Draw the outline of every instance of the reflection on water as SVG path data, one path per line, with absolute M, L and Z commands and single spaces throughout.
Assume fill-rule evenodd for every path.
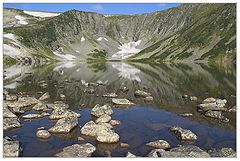
M 37 98 L 40 96 L 39 91 L 45 92 L 49 92 L 51 97 L 50 103 L 60 98 L 60 94 L 66 95 L 66 101 L 72 109 L 81 112 L 81 117 L 78 125 L 82 125 L 91 119 L 90 108 L 97 104 L 111 103 L 111 99 L 101 97 L 104 93 L 114 92 L 121 98 L 127 98 L 135 102 L 139 106 L 125 109 L 114 108 L 114 112 L 113 119 L 121 120 L 122 124 L 114 129 L 120 134 L 121 141 L 127 143 L 131 146 L 126 149 L 120 148 L 119 144 L 108 145 L 97 143 L 93 139 L 86 138 L 86 142 L 94 144 L 98 149 L 93 156 L 107 156 L 106 151 L 110 151 L 112 156 L 124 156 L 128 150 L 140 156 L 146 155 L 150 149 L 144 145 L 148 142 L 158 139 L 164 139 L 170 142 L 174 146 L 181 144 L 168 129 L 171 125 L 178 125 L 189 129 L 196 133 L 200 138 L 195 144 L 204 149 L 208 149 L 214 147 L 233 147 L 235 150 L 236 138 L 236 115 L 232 113 L 225 115 L 230 119 L 230 123 L 222 123 L 216 120 L 209 119 L 197 112 L 196 105 L 202 100 L 207 97 L 226 98 L 228 101 L 226 106 L 229 108 L 236 105 L 236 98 L 230 95 L 236 95 L 236 74 L 235 67 L 226 69 L 204 64 L 169 64 L 165 63 L 156 65 L 150 64 L 133 63 L 129 64 L 120 62 L 99 63 L 84 63 L 67 62 L 37 67 L 33 67 L 31 71 L 34 74 L 27 74 L 21 73 L 21 82 L 19 82 L 19 76 L 10 78 L 4 80 L 5 87 L 12 83 L 16 83 L 14 89 L 8 89 L 13 93 L 24 92 Z M 78 142 L 76 137 L 80 136 L 79 126 L 68 135 L 54 135 L 48 142 L 37 139 L 35 136 L 36 128 L 43 126 L 49 128 L 54 125 L 54 122 L 46 118 L 42 118 L 28 122 L 21 120 L 24 127 L 4 133 L 4 135 L 17 135 L 24 146 L 23 156 L 51 156 L 64 147 Z M 134 97 L 134 93 L 138 88 L 153 94 L 154 101 L 149 103 L 144 102 L 143 99 Z M 84 92 L 87 87 L 81 84 L 84 82 L 96 82 L 100 80 L 107 83 L 103 86 L 92 87 L 96 93 L 90 94 Z M 197 102 L 186 102 L 181 97 L 185 94 L 199 97 Z M 178 117 L 179 113 L 193 113 L 194 117 L 188 118 Z M 46 89 L 39 86 L 38 82 L 44 80 L 48 85 Z M 129 92 L 123 92 L 119 89 L 122 84 L 129 88 Z M 19 69 L 26 72 L 30 72 L 29 68 L 23 66 Z M 3 69 L 8 71 L 15 70 L 13 69 Z M 79 106 L 84 104 L 84 108 Z

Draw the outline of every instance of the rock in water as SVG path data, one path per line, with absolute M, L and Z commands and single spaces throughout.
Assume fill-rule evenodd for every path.
M 100 123 L 106 123 L 110 121 L 111 120 L 111 116 L 104 114 L 103 115 L 96 119 L 95 121 L 97 124 Z
M 10 138 L 6 137 L 4 138 L 3 139 L 3 156 L 4 158 L 9 157 L 18 157 L 20 154 L 20 148 L 19 141 L 12 141 Z
M 43 139 L 47 139 L 51 137 L 51 134 L 46 130 L 38 130 L 36 134 L 37 137 Z
M 75 116 L 71 116 L 69 117 L 65 117 L 57 121 L 57 123 L 53 127 L 49 129 L 50 132 L 55 133 L 69 133 L 73 128 L 77 126 L 78 122 L 78 118 Z
M 17 118 L 17 116 L 9 110 L 7 104 L 5 103 L 3 103 L 3 118 Z
M 110 125 L 114 126 L 119 125 L 122 123 L 118 120 L 110 120 L 109 124 L 110 122 Z
M 55 156 L 60 157 L 87 157 L 91 156 L 91 155 L 96 149 L 92 144 L 88 143 L 84 144 L 76 144 L 63 148 L 63 151 L 55 155 Z
M 113 113 L 113 109 L 112 111 L 111 106 L 107 105 L 101 106 L 98 104 L 97 105 L 96 104 L 92 110 L 91 109 L 91 114 L 97 117 L 99 117 L 105 114 L 108 115 L 112 115 Z
M 39 114 L 28 114 L 21 117 L 24 119 L 36 119 L 41 118 L 47 116 L 49 116 L 49 113 L 44 113 L 46 112 Z
M 105 143 L 114 143 L 119 141 L 119 135 L 116 133 L 110 128 L 105 125 L 101 124 L 103 125 L 97 125 L 96 128 L 96 137 L 97 141 Z
M 128 148 L 129 146 L 129 144 L 125 143 L 120 143 L 120 147 L 123 148 Z
M 163 140 L 158 140 L 156 141 L 150 142 L 145 145 L 155 148 L 162 149 L 169 149 L 170 147 L 170 145 L 167 141 Z
M 206 158 L 211 156 L 209 154 L 198 147 L 192 145 L 188 145 L 186 146 L 182 146 L 175 148 L 171 149 L 170 151 L 166 151 L 162 149 L 156 149 L 151 151 L 148 155 L 150 157 L 155 157 L 172 158 L 190 158 L 188 157 L 195 158 Z
M 36 105 L 34 105 L 32 109 L 38 111 L 47 111 L 48 109 L 46 105 L 41 102 L 37 103 Z
M 17 118 L 13 117 L 15 118 L 4 118 L 3 121 L 3 128 L 4 132 L 5 130 L 9 130 L 13 128 L 17 128 L 22 126 Z
M 135 158 L 137 156 L 135 155 L 130 152 L 129 151 L 126 155 L 127 158 Z
M 60 119 L 66 117 L 80 117 L 80 114 L 70 110 L 66 109 L 63 109 L 60 108 L 53 110 L 50 116 L 49 115 L 49 119 Z
M 237 155 L 235 151 L 231 148 L 223 148 L 221 149 L 213 149 L 208 151 L 208 153 L 209 153 L 211 157 L 226 157 L 224 158 L 228 157 L 233 158 L 233 157 L 237 157 Z
M 199 104 L 198 107 L 200 109 L 204 111 L 225 111 L 228 109 L 224 108 L 224 107 L 227 102 L 227 100 L 226 99 L 220 100 L 222 99 L 209 98 L 205 99 L 202 103 L 203 104 Z
M 136 95 L 134 96 L 145 97 L 151 96 L 151 93 L 145 92 L 146 91 L 137 90 L 137 92 L 136 90 L 134 94 Z
M 96 126 L 95 122 L 91 121 L 88 122 L 82 127 L 80 131 L 81 133 L 82 134 L 88 136 L 90 136 L 95 137 L 96 135 Z
M 127 99 L 119 98 L 114 98 L 113 97 L 112 102 L 117 105 L 121 105 L 126 106 L 134 105 L 136 104 L 132 102 Z
M 50 98 L 50 96 L 48 92 L 44 93 L 39 99 L 41 101 L 42 101 L 46 100 Z
M 180 140 L 185 141 L 193 141 L 197 140 L 197 135 L 196 135 L 192 132 L 191 131 L 186 129 L 182 129 L 181 127 L 171 127 L 171 128 L 170 130 L 174 132 L 175 132 L 175 133 Z
M 144 98 L 144 101 L 148 102 L 153 101 L 153 97 L 152 96 L 148 96 Z

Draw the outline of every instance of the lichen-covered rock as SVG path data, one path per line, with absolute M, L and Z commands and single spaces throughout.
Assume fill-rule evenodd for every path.
M 96 137 L 97 141 L 105 143 L 114 143 L 119 141 L 119 135 L 116 133 L 110 128 L 105 125 L 96 125 Z
M 74 116 L 68 116 L 70 117 L 65 117 L 57 121 L 57 122 L 53 127 L 49 129 L 50 132 L 55 133 L 69 133 L 73 128 L 77 126 L 78 122 L 78 117 Z
M 235 151 L 231 148 L 223 148 L 219 149 L 212 149 L 207 152 L 209 153 L 211 157 L 226 157 L 224 158 L 228 157 L 233 158 L 233 157 L 237 157 L 237 155 Z
M 209 154 L 198 147 L 191 145 L 185 145 L 187 146 L 182 146 L 174 148 L 169 151 L 166 151 L 162 149 L 156 149 L 151 151 L 148 155 L 148 157 L 155 157 L 172 158 L 202 158 L 206 158 L 211 156 Z
M 7 94 L 5 98 L 6 101 L 15 101 L 19 98 L 18 97 L 17 95 L 13 95 Z
M 27 107 L 37 104 L 39 102 L 36 98 L 32 97 L 21 97 L 17 100 L 19 101 L 10 102 L 6 102 L 9 107 L 13 109 L 14 112 L 19 113 L 24 113 L 24 112 L 21 108 Z
M 96 119 L 95 121 L 97 124 L 100 123 L 106 123 L 110 121 L 111 120 L 111 116 L 104 114 L 103 115 Z
M 133 158 L 137 157 L 137 156 L 133 154 L 130 152 L 129 151 L 126 155 L 127 158 Z
M 3 103 L 3 118 L 17 118 L 17 116 L 9 110 L 7 104 L 5 103 Z
M 47 116 L 49 116 L 49 113 L 43 112 L 45 113 L 37 114 L 28 114 L 21 117 L 24 119 L 36 119 L 41 118 Z
M 119 125 L 122 123 L 118 120 L 110 120 L 109 124 L 110 122 L 110 125 L 114 126 Z
M 200 109 L 204 111 L 225 111 L 228 109 L 224 107 L 227 102 L 227 100 L 226 99 L 220 100 L 222 99 L 208 98 L 206 99 L 201 103 L 203 104 L 199 104 L 198 107 Z
M 156 141 L 150 142 L 146 144 L 148 146 L 159 149 L 169 149 L 170 148 L 170 144 L 166 141 L 164 140 L 158 140 Z
M 108 115 L 112 115 L 113 113 L 113 109 L 112 111 L 111 106 L 107 105 L 101 106 L 98 104 L 97 105 L 96 104 L 92 110 L 91 109 L 91 114 L 97 117 L 99 117 L 105 114 Z
M 55 155 L 55 156 L 60 157 L 87 157 L 91 156 L 91 155 L 96 149 L 92 144 L 88 143 L 84 144 L 76 144 L 63 148 L 63 151 Z
M 56 103 L 55 101 L 51 108 L 55 110 L 56 109 L 68 109 L 69 107 L 69 105 L 64 103 L 61 101 L 57 101 Z
M 22 126 L 17 118 L 13 117 L 15 118 L 4 118 L 3 121 L 3 128 L 4 132 L 5 130 L 9 130 L 15 128 L 21 127 Z
M 38 103 L 35 105 L 34 105 L 32 109 L 38 111 L 47 111 L 48 109 L 46 105 L 44 103 L 40 102 Z
M 49 119 L 54 119 L 52 120 L 57 119 L 61 119 L 65 117 L 80 117 L 80 114 L 70 110 L 63 108 L 56 108 L 58 109 L 54 109 L 49 117 Z
M 6 137 L 4 138 L 3 139 L 3 156 L 4 158 L 9 157 L 18 157 L 20 154 L 20 146 L 19 141 L 14 141 L 7 137 Z
M 36 136 L 39 138 L 43 139 L 47 139 L 51 137 L 51 134 L 46 130 L 39 130 L 36 132 Z
M 88 136 L 90 136 L 95 137 L 96 135 L 96 123 L 92 121 L 90 121 L 86 123 L 80 130 L 81 134 Z
M 42 101 L 46 100 L 50 98 L 50 96 L 48 92 L 44 93 L 39 99 L 41 101 Z
M 134 96 L 145 97 L 151 96 L 151 93 L 145 92 L 146 91 L 137 90 L 137 92 L 136 90 L 134 94 L 136 95 Z
M 171 127 L 170 129 L 173 133 L 174 131 L 176 135 L 180 140 L 185 141 L 193 141 L 197 140 L 197 135 L 192 132 L 192 131 L 186 129 L 182 129 L 184 128 L 173 126 L 175 127 Z
M 115 98 L 119 96 L 115 93 L 107 93 L 102 95 L 104 96 L 102 97 Z
M 128 106 L 134 105 L 136 104 L 132 102 L 127 99 L 123 98 L 114 98 L 113 97 L 112 102 L 117 105 Z

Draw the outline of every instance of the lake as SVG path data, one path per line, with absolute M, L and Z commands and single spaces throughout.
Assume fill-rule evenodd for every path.
M 163 139 L 169 142 L 173 148 L 181 144 L 186 144 L 178 140 L 173 132 L 170 132 L 169 128 L 176 125 L 190 130 L 198 136 L 198 140 L 192 144 L 196 145 L 205 150 L 213 148 L 230 147 L 236 150 L 236 113 L 223 113 L 229 119 L 229 123 L 225 123 L 215 119 L 205 117 L 203 114 L 197 111 L 197 105 L 203 100 L 208 97 L 213 97 L 227 100 L 226 108 L 230 108 L 236 105 L 236 66 L 227 67 L 210 65 L 202 63 L 172 63 L 150 64 L 118 62 L 96 63 L 74 62 L 59 62 L 40 66 L 38 65 L 15 65 L 4 69 L 4 88 L 14 94 L 30 95 L 39 98 L 44 92 L 49 92 L 51 98 L 46 102 L 50 104 L 61 99 L 59 94 L 63 94 L 67 97 L 65 101 L 73 111 L 79 112 L 81 116 L 78 121 L 78 126 L 72 130 L 69 134 L 54 134 L 49 140 L 42 140 L 36 137 L 36 129 L 43 126 L 48 129 L 56 123 L 46 117 L 27 121 L 20 118 L 21 123 L 23 127 L 4 132 L 4 136 L 14 137 L 21 142 L 23 149 L 22 156 L 53 156 L 67 146 L 77 143 L 89 142 L 98 148 L 91 156 L 107 156 L 110 152 L 112 156 L 125 156 L 128 151 L 139 156 L 145 156 L 153 149 L 144 145 L 153 140 Z M 92 119 L 91 110 L 96 104 L 110 104 L 114 112 L 111 118 L 122 121 L 120 125 L 113 127 L 120 137 L 120 142 L 129 144 L 129 148 L 121 148 L 120 143 L 110 144 L 100 143 L 91 138 L 80 135 L 80 127 Z M 102 97 L 102 95 L 111 92 L 116 93 L 119 98 L 127 98 L 137 105 L 126 108 L 116 107 L 112 105 L 111 98 Z M 139 89 L 151 93 L 154 99 L 152 102 L 146 102 L 141 98 L 134 96 L 134 92 Z M 92 93 L 86 92 L 86 88 L 82 83 L 95 83 L 101 80 L 105 85 L 90 87 L 95 91 Z M 196 96 L 198 101 L 191 101 L 183 99 L 182 95 Z M 39 82 L 44 80 L 47 84 L 47 88 L 39 87 Z M 178 115 L 184 113 L 192 113 L 193 117 L 182 117 Z M 125 85 L 129 90 L 125 93 L 119 89 Z M 83 137 L 85 141 L 78 141 L 79 136 Z M 36 113 L 30 110 L 24 113 Z

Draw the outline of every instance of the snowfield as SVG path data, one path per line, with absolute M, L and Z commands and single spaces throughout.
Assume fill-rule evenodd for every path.
M 25 17 L 18 15 L 15 16 L 15 17 L 18 21 L 19 24 L 26 25 L 29 23 L 27 22 Z
M 142 40 L 137 40 L 139 41 L 133 42 L 125 43 L 121 45 L 119 45 L 118 49 L 121 51 L 116 52 L 118 53 L 113 54 L 112 58 L 117 59 L 125 59 L 131 56 L 136 53 L 140 52 L 142 50 L 135 48 L 140 45 L 141 41 Z
M 20 51 L 20 50 L 13 47 L 9 45 L 5 44 L 3 44 L 4 54 L 10 56 L 10 57 L 14 57 L 19 56 L 21 52 Z
M 103 37 L 100 37 L 96 40 L 98 41 L 102 41 L 104 39 L 106 41 L 107 41 L 109 40 Z
M 44 18 L 47 17 L 54 17 L 60 15 L 60 13 L 53 13 L 47 12 L 33 11 L 23 11 L 24 13 L 32 16 Z

